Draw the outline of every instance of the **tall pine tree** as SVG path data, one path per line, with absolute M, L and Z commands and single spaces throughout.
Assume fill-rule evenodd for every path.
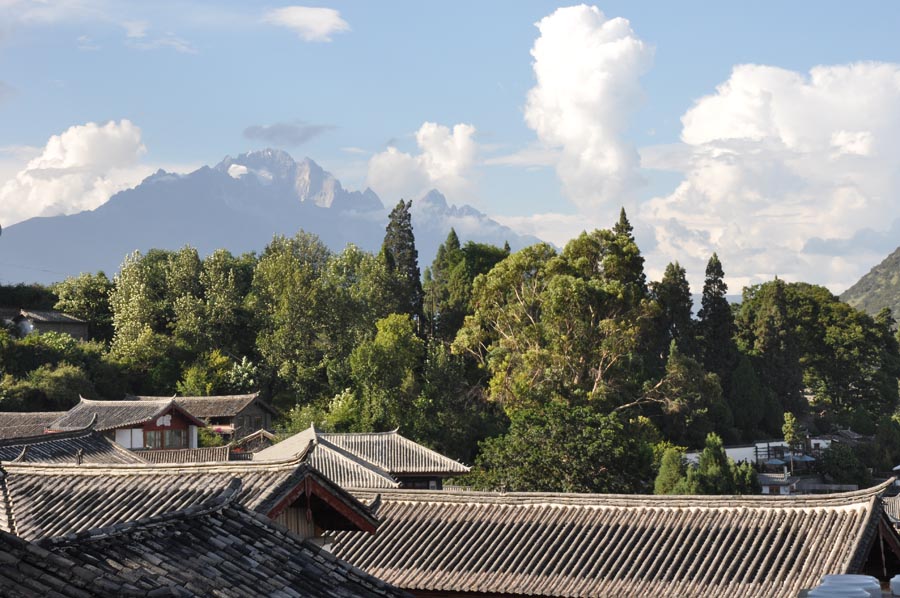
M 671 342 L 675 342 L 682 353 L 691 357 L 697 357 L 694 322 L 692 318 L 693 303 L 685 269 L 677 262 L 668 264 L 661 281 L 652 283 L 651 288 L 653 296 L 659 305 L 660 311 L 658 318 L 659 347 L 661 358 L 665 360 Z
M 731 309 L 726 297 L 728 288 L 724 280 L 724 272 L 717 254 L 713 253 L 707 265 L 700 309 L 698 313 L 698 323 L 700 354 L 705 370 L 719 375 L 721 387 L 728 395 L 731 385 L 732 373 L 737 364 L 738 355 L 734 337 L 735 326 Z
M 391 293 L 395 303 L 395 312 L 411 315 L 420 328 L 423 321 L 423 293 L 418 262 L 418 254 L 413 233 L 410 210 L 412 202 L 400 200 L 390 214 L 382 247 L 382 255 L 390 276 Z

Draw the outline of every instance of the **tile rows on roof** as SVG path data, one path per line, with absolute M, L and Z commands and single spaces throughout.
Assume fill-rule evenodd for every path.
M 65 414 L 67 412 L 0 412 L 0 439 L 15 438 L 42 434 L 51 423 Z
M 0 595 L 9 596 L 36 597 L 41 596 L 205 596 L 238 597 L 254 595 L 321 598 L 335 596 L 351 598 L 400 597 L 404 593 L 338 560 L 312 543 L 301 539 L 277 524 L 239 505 L 235 500 L 240 486 L 232 483 L 227 491 L 198 504 L 179 511 L 61 538 L 47 539 L 37 545 L 0 531 Z
M 821 574 L 859 570 L 882 515 L 878 495 L 886 489 L 884 485 L 863 491 L 831 496 L 775 499 L 763 497 L 636 497 L 593 495 L 512 494 L 382 491 L 378 516 L 383 521 L 375 537 L 346 532 L 336 534 L 335 555 L 405 590 L 487 594 L 559 596 L 796 596 L 799 590 L 816 584 Z
M 180 449 L 154 450 L 139 450 L 134 452 L 147 462 L 155 464 L 198 463 L 228 462 L 231 448 L 229 444 L 217 447 L 207 447 Z
M 4 463 L 0 472 L 0 528 L 28 539 L 60 535 L 108 526 L 117 523 L 179 510 L 206 500 L 234 478 L 243 481 L 236 501 L 249 509 L 274 517 L 296 496 L 297 489 L 308 479 L 329 490 L 334 496 L 341 497 L 358 519 L 373 529 L 376 523 L 370 512 L 351 495 L 328 479 L 309 464 L 294 460 L 264 463 L 248 461 L 158 465 L 145 464 L 127 465 L 91 465 L 73 466 L 21 463 Z
M 128 395 L 125 400 L 142 401 L 174 400 L 186 410 L 196 417 L 205 419 L 215 417 L 233 417 L 242 411 L 254 401 L 264 410 L 268 411 L 274 415 L 278 415 L 276 411 L 264 401 L 258 399 L 259 393 L 236 395 L 199 396 L 183 397 L 176 396 L 168 397 Z
M 69 464 L 138 464 L 147 462 L 136 454 L 121 447 L 89 427 L 79 430 L 0 440 L 0 462 L 9 462 Z
M 389 473 L 328 441 L 312 427 L 283 440 L 254 454 L 253 458 L 255 462 L 295 458 L 302 458 L 340 486 L 346 488 L 398 488 L 399 484 Z
M 404 437 L 395 430 L 390 432 L 378 433 L 320 433 L 320 437 L 393 474 L 436 474 L 453 475 L 467 473 L 471 468 Z
M 82 397 L 77 405 L 49 425 L 49 429 L 62 431 L 83 428 L 87 426 L 96 414 L 97 418 L 95 429 L 101 431 L 138 426 L 151 421 L 157 418 L 173 408 L 180 412 L 194 424 L 201 426 L 205 424 L 194 416 L 186 412 L 171 399 L 166 399 L 155 401 L 133 401 L 123 400 L 119 401 L 89 400 Z
M 83 324 L 85 321 L 65 313 L 51 310 L 44 310 L 22 309 L 19 315 L 37 322 L 54 323 L 68 323 Z

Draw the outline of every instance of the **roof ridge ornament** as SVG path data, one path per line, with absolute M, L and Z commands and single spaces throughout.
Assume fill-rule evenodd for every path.
M 20 454 L 10 462 L 15 463 L 20 463 L 24 462 L 27 455 L 29 449 L 29 445 L 24 445 Z

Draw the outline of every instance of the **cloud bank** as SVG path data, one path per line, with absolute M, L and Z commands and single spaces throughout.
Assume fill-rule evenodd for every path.
M 340 15 L 339 11 L 328 8 L 297 6 L 288 6 L 266 12 L 262 19 L 264 23 L 285 27 L 292 30 L 302 39 L 309 42 L 330 42 L 333 34 L 351 30 L 350 26 Z
M 451 128 L 427 121 L 416 132 L 416 141 L 420 152 L 415 155 L 403 152 L 392 146 L 383 152 L 375 154 L 369 161 L 367 183 L 388 205 L 400 199 L 418 198 L 432 188 L 440 189 L 453 203 L 466 200 L 472 189 L 469 176 L 477 154 L 477 145 L 473 137 L 476 131 L 475 127 L 469 124 L 458 124 Z
M 813 280 L 839 290 L 849 285 L 885 255 L 884 246 L 900 244 L 900 237 L 886 243 L 883 236 L 898 228 L 896 202 L 900 194 L 900 64 L 868 62 L 816 67 L 806 74 L 764 65 L 738 65 L 714 93 L 700 99 L 682 116 L 682 143 L 663 152 L 645 152 L 646 166 L 682 172 L 685 178 L 672 193 L 645 202 L 639 217 L 654 225 L 660 258 L 685 261 L 697 280 L 702 276 L 703 264 L 713 251 L 718 252 L 733 283 L 744 284 L 768 280 L 777 275 L 791 280 Z
M 559 9 L 536 24 L 540 33 L 531 51 L 537 85 L 528 92 L 524 119 L 543 145 L 560 150 L 556 169 L 567 196 L 583 211 L 593 211 L 601 207 L 609 208 L 619 206 L 625 197 L 631 197 L 640 180 L 638 152 L 623 137 L 631 116 L 643 98 L 639 78 L 652 64 L 653 49 L 635 35 L 628 20 L 621 18 L 608 18 L 596 7 L 582 5 Z
M 141 130 L 127 119 L 100 125 L 95 123 L 73 126 L 62 133 L 51 137 L 37 156 L 32 158 L 15 176 L 0 187 L 0 224 L 7 226 L 31 217 L 73 213 L 98 207 L 116 192 L 132 186 L 151 170 L 139 165 L 138 160 L 147 151 L 141 140 Z

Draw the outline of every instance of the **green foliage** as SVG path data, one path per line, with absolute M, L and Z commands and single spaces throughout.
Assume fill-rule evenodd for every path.
M 79 367 L 64 362 L 57 365 L 43 365 L 31 371 L 23 379 L 15 379 L 7 374 L 0 382 L 0 407 L 5 411 L 61 411 L 69 409 L 78 403 L 80 395 L 86 398 L 97 398 L 96 390 L 86 373 Z
M 845 444 L 833 442 L 822 454 L 818 463 L 819 471 L 828 479 L 837 484 L 855 484 L 862 488 L 870 485 L 871 477 L 868 471 L 858 457 L 853 448 Z
M 195 363 L 185 369 L 182 378 L 176 385 L 177 393 L 183 396 L 208 396 L 232 393 L 231 380 L 231 373 L 235 364 L 217 349 L 207 354 L 202 355 Z
M 206 427 L 198 428 L 198 447 L 219 447 L 225 444 L 224 438 L 219 434 Z
M 651 295 L 659 305 L 660 309 L 657 318 L 657 323 L 659 338 L 658 342 L 661 356 L 667 356 L 669 347 L 672 342 L 676 343 L 682 352 L 691 357 L 697 357 L 696 332 L 692 316 L 693 303 L 685 270 L 677 262 L 668 264 L 662 280 L 651 284 Z
M 86 321 L 89 325 L 90 334 L 92 338 L 108 341 L 112 338 L 113 329 L 112 324 L 112 313 L 109 301 L 109 295 L 113 288 L 113 284 L 102 271 L 95 274 L 84 273 L 74 277 L 70 277 L 62 282 L 55 284 L 52 288 L 58 299 L 53 308 Z
M 655 403 L 659 405 L 658 424 L 665 437 L 673 442 L 684 444 L 690 447 L 700 447 L 711 432 L 718 430 L 730 430 L 732 422 L 731 413 L 723 399 L 717 375 L 705 372 L 698 362 L 682 353 L 673 340 L 670 350 L 664 377 L 651 388 L 646 389 L 645 395 Z
M 443 343 L 432 343 L 427 350 L 422 387 L 414 405 L 415 421 L 413 428 L 404 430 L 414 439 L 444 454 L 471 464 L 476 456 L 478 443 L 486 438 L 503 433 L 508 422 L 496 404 L 487 401 L 481 388 L 466 381 L 473 376 L 468 372 L 469 366 L 461 356 L 453 355 Z
M 795 450 L 801 445 L 803 438 L 801 429 L 799 423 L 793 414 L 789 412 L 784 412 L 784 422 L 782 428 L 782 434 L 785 442 L 791 450 Z
M 691 318 L 691 297 L 684 269 L 674 261 L 659 281 L 647 285 L 643 260 L 624 210 L 612 228 L 581 234 L 560 251 L 541 243 L 516 252 L 461 240 L 451 231 L 420 284 L 409 202 L 400 202 L 392 213 L 381 252 L 375 256 L 352 245 L 334 254 L 316 236 L 275 237 L 260 257 L 217 251 L 203 260 L 193 248 L 130 254 L 112 284 L 102 274 L 73 277 L 53 287 L 58 297 L 44 289 L 22 289 L 65 310 L 86 319 L 112 341 L 82 343 L 64 335 L 42 334 L 19 339 L 0 333 L 1 408 L 53 408 L 76 401 L 78 392 L 115 399 L 126 393 L 200 395 L 261 390 L 265 398 L 288 413 L 284 429 L 298 431 L 311 425 L 334 431 L 370 431 L 400 427 L 405 435 L 463 461 L 479 463 L 474 478 L 480 486 L 516 489 L 648 490 L 655 474 L 661 477 L 659 492 L 754 492 L 756 477 L 750 465 L 729 463 L 720 444 L 779 433 L 785 410 L 825 432 L 832 423 L 876 433 L 876 444 L 864 462 L 883 468 L 900 458 L 900 426 L 885 417 L 897 410 L 900 355 L 893 316 L 886 310 L 871 318 L 841 303 L 824 288 L 778 280 L 746 289 L 741 307 L 728 306 L 722 265 L 715 253 L 708 262 L 698 322 Z M 706 446 L 699 467 L 684 467 L 666 449 Z
M 803 283 L 788 284 L 777 280 L 745 289 L 739 316 L 738 337 L 743 348 L 757 360 L 763 383 L 781 403 L 782 409 L 800 413 L 808 407 L 801 393 L 804 387 L 811 392 L 811 403 L 828 420 L 849 426 L 855 412 L 862 410 L 867 416 L 861 420 L 872 427 L 881 416 L 893 413 L 898 403 L 897 377 L 900 373 L 900 366 L 893 319 L 886 311 L 877 321 L 841 302 L 826 289 Z
M 736 489 L 732 468 L 732 464 L 725 452 L 721 437 L 714 434 L 708 434 L 706 444 L 699 457 L 697 469 L 698 488 L 700 494 L 734 494 Z
M 308 403 L 322 392 L 327 383 L 322 341 L 328 338 L 329 324 L 329 311 L 327 307 L 332 295 L 323 276 L 331 253 L 316 236 L 301 232 L 291 239 L 276 236 L 262 254 L 254 274 L 250 303 L 256 314 L 259 332 L 256 339 L 256 346 L 278 383 L 292 392 L 302 404 Z
M 26 308 L 41 310 L 47 310 L 52 309 L 58 299 L 52 288 L 37 284 L 24 284 L 20 283 L 15 285 L 0 285 L 0 305 L 9 307 Z
M 895 418 L 884 416 L 879 420 L 877 427 L 874 441 L 875 455 L 875 462 L 872 464 L 880 471 L 891 471 L 895 466 L 900 465 L 900 424 Z
M 122 369 L 127 377 L 130 391 L 137 394 L 152 395 L 174 395 L 176 390 L 176 382 L 179 378 L 186 355 L 173 338 L 153 331 L 147 326 L 137 337 L 126 342 L 120 339 L 115 351 L 110 354 L 111 361 L 118 367 Z
M 749 356 L 741 354 L 736 369 L 732 372 L 730 392 L 725 396 L 733 418 L 735 434 L 740 440 L 749 441 L 763 436 L 762 430 L 771 427 L 764 424 L 766 413 L 770 412 L 766 407 L 770 398 L 757 373 Z
M 757 473 L 752 464 L 745 461 L 733 465 L 733 474 L 736 494 L 749 495 L 761 493 L 761 487 Z
M 731 310 L 726 297 L 728 288 L 724 280 L 724 271 L 717 255 L 714 252 L 707 264 L 697 325 L 699 348 L 702 363 L 706 370 L 719 376 L 723 388 L 731 389 L 731 373 L 737 365 L 738 355 L 734 340 L 735 326 Z
M 676 448 L 667 448 L 663 454 L 658 473 L 654 483 L 654 494 L 675 494 L 680 482 L 687 476 L 687 463 L 685 459 L 683 451 L 680 451 Z
M 717 494 L 759 494 L 760 487 L 755 469 L 750 463 L 744 462 L 736 464 L 726 455 L 721 438 L 715 434 L 708 434 L 696 467 L 686 463 L 683 452 L 674 447 L 666 450 L 654 488 L 655 494 Z
M 362 342 L 350 355 L 351 376 L 358 388 L 356 421 L 352 427 L 354 431 L 383 431 L 399 427 L 403 429 L 413 428 L 416 415 L 415 402 L 419 392 L 419 380 L 417 375 L 424 358 L 424 342 L 415 334 L 415 325 L 408 314 L 392 314 L 377 322 L 377 333 L 373 339 Z
M 513 491 L 634 493 L 645 491 L 652 472 L 652 449 L 633 434 L 619 415 L 599 413 L 589 406 L 571 407 L 552 401 L 540 409 L 519 411 L 514 415 L 509 432 L 505 435 L 484 441 L 475 467 L 467 482 L 478 488 Z
M 381 254 L 390 276 L 390 287 L 393 312 L 410 315 L 419 326 L 423 319 L 423 293 L 421 281 L 421 275 L 418 264 L 418 254 L 415 244 L 410 211 L 412 202 L 400 200 L 390 214 L 382 247 Z

